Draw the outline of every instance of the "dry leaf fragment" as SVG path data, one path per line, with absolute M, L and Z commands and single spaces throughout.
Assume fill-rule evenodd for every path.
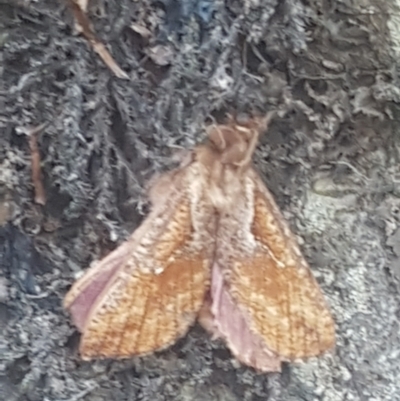
M 70 6 L 73 12 L 76 22 L 76 26 L 78 27 L 78 31 L 82 32 L 82 33 L 89 42 L 94 50 L 101 58 L 107 66 L 118 78 L 125 79 L 129 79 L 129 77 L 119 66 L 108 51 L 105 46 L 96 36 L 89 20 L 86 14 L 87 2 L 80 0 L 68 0 Z M 82 8 L 83 5 L 85 9 Z
M 151 189 L 152 212 L 130 238 L 77 281 L 65 297 L 64 306 L 71 311 L 74 322 L 82 333 L 80 351 L 83 358 L 106 357 L 120 358 L 146 354 L 167 347 L 184 335 L 197 318 L 214 336 L 223 338 L 231 352 L 243 363 L 260 371 L 280 371 L 281 361 L 291 361 L 318 355 L 332 348 L 335 342 L 334 324 L 320 289 L 271 195 L 251 165 L 251 157 L 257 143 L 259 130 L 267 125 L 271 116 L 264 119 L 255 119 L 246 124 L 239 124 L 231 120 L 228 124 L 208 127 L 209 142 L 194 149 L 189 159 L 179 167 L 156 180 Z
M 146 39 L 150 38 L 151 36 L 151 31 L 142 25 L 141 25 L 137 23 L 131 23 L 130 27 L 133 31 L 137 33 L 142 37 Z

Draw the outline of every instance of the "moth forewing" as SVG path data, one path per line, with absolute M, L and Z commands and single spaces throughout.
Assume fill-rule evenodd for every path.
M 234 136 L 228 136 L 230 131 L 236 127 L 219 127 L 219 144 L 225 144 L 225 148 L 221 149 L 221 170 L 214 185 L 220 188 L 216 193 L 224 193 L 224 201 L 214 203 L 218 211 L 218 228 L 216 240 L 216 252 L 212 269 L 211 306 L 216 326 L 234 355 L 244 363 L 261 371 L 278 370 L 281 361 L 290 361 L 317 355 L 333 347 L 335 339 L 333 320 L 319 287 L 292 234 L 273 198 L 249 162 L 254 145 L 248 128 L 237 130 Z M 236 321 L 240 321 L 241 335 L 237 334 L 237 327 L 228 320 L 225 316 L 235 316 Z M 246 136 L 237 147 L 236 138 L 243 130 Z M 245 142 L 249 148 L 240 148 Z
M 294 237 L 282 216 L 273 198 L 255 171 L 250 169 L 249 177 L 254 183 L 254 212 L 251 232 L 257 243 L 254 253 L 250 258 L 239 258 L 239 262 L 235 263 L 229 273 L 229 280 L 232 296 L 248 316 L 248 323 L 252 331 L 256 333 L 262 338 L 269 349 L 286 360 L 294 360 L 318 355 L 332 348 L 335 342 L 335 332 L 333 320 L 321 291 L 307 263 L 302 255 Z
M 192 211 L 196 210 L 196 219 L 208 219 L 201 214 L 203 209 L 196 206 L 193 199 L 201 200 L 201 196 L 194 197 L 191 191 L 196 190 L 202 191 L 198 176 L 198 166 L 194 163 L 175 174 L 172 190 L 168 190 L 168 195 L 164 201 L 158 201 L 150 214 L 128 240 L 113 252 L 76 283 L 66 297 L 65 305 L 72 312 L 74 321 L 80 321 L 78 327 L 83 331 L 80 346 L 82 358 L 89 359 L 96 357 L 128 357 L 134 355 L 141 355 L 167 347 L 183 335 L 195 320 L 209 285 L 210 276 L 209 259 L 212 248 L 210 241 L 205 241 L 203 249 L 198 242 L 203 238 L 208 238 L 207 233 L 199 233 L 203 226 L 193 223 Z M 107 281 L 101 288 L 96 283 L 96 278 L 103 274 Z M 83 317 L 73 303 L 77 301 L 79 306 L 86 310 Z M 101 289 L 95 296 L 91 293 L 97 289 Z M 85 299 L 92 304 L 85 306 Z
M 135 231 L 129 238 L 99 262 L 93 264 L 73 285 L 64 298 L 63 304 L 66 309 L 70 309 L 78 297 L 86 304 L 84 308 L 88 308 L 88 304 L 94 304 L 95 300 L 99 301 L 106 287 L 109 287 L 118 275 L 119 271 L 124 267 L 133 256 L 135 252 L 146 251 L 146 249 L 142 248 L 142 244 L 147 243 L 147 247 L 151 245 L 155 238 L 165 231 L 165 227 L 170 219 L 173 208 L 168 204 L 178 201 L 176 199 L 182 191 L 180 187 L 182 183 L 179 178 L 174 180 L 170 179 L 171 174 L 167 173 L 170 185 L 167 192 L 162 194 L 158 190 L 158 197 L 155 193 L 160 186 L 158 183 L 164 180 L 163 175 L 153 182 L 154 191 L 154 198 L 158 199 L 157 203 L 153 204 L 153 208 L 150 214 Z
M 99 262 L 94 262 L 90 268 L 75 282 L 64 298 L 63 305 L 67 310 L 72 305 L 76 297 L 82 295 L 86 288 L 93 285 L 98 276 L 104 276 L 108 270 L 115 270 L 116 265 L 119 267 L 123 266 L 137 245 L 142 241 L 146 242 L 146 237 L 155 227 L 157 232 L 163 232 L 163 225 L 167 224 L 169 216 L 167 212 L 172 211 L 167 202 L 171 202 L 171 196 L 174 200 L 181 191 L 182 181 L 179 176 L 181 169 L 177 169 L 174 173 L 172 172 L 166 173 L 152 180 L 148 190 L 150 199 L 152 204 L 152 210 L 150 214 L 135 231 L 131 234 L 129 238 Z M 109 285 L 111 277 L 106 280 Z M 153 232 L 153 237 L 158 235 Z M 167 181 L 168 185 L 163 184 Z

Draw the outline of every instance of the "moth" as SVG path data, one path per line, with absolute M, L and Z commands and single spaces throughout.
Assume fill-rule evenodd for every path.
M 240 362 L 262 372 L 280 371 L 282 362 L 317 356 L 334 347 L 335 339 L 334 322 L 322 292 L 273 198 L 253 166 L 251 160 L 261 130 L 266 128 L 269 118 L 255 118 L 240 124 L 231 118 L 225 125 L 210 125 L 207 130 L 209 140 L 193 149 L 179 167 L 153 180 L 149 193 L 152 209 L 147 218 L 129 238 L 101 261 L 93 266 L 74 284 L 65 297 L 63 306 L 70 311 L 74 323 L 81 333 L 80 352 L 83 359 L 102 358 L 124 358 L 147 354 L 167 348 L 187 333 L 197 319 L 213 336 L 222 338 L 232 353 Z

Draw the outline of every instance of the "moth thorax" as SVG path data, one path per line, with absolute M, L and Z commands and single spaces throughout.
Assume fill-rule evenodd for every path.
M 225 210 L 227 206 L 227 198 L 223 190 L 224 189 L 217 185 L 213 183 L 210 187 L 209 193 L 209 197 L 212 204 L 214 208 L 218 211 Z

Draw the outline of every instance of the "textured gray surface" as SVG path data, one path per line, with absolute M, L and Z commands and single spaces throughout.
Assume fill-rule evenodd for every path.
M 207 23 L 206 3 L 186 0 L 181 8 L 181 27 L 170 3 L 165 6 L 145 0 L 95 1 L 90 11 L 92 22 L 122 68 L 130 75 L 130 82 L 115 79 L 81 37 L 73 36 L 71 14 L 62 1 L 0 1 L 0 52 L 2 80 L 0 87 L 0 271 L 0 400 L 257 400 L 400 401 L 400 363 L 399 306 L 400 252 L 399 83 L 397 79 L 400 41 L 396 3 L 368 1 L 311 2 L 260 0 L 213 2 L 214 13 Z M 222 343 L 213 343 L 198 326 L 168 351 L 144 358 L 121 362 L 81 363 L 76 353 L 78 337 L 60 303 L 75 274 L 112 249 L 136 227 L 146 210 L 144 185 L 152 174 L 172 166 L 171 157 L 178 149 L 189 148 L 204 138 L 203 123 L 233 111 L 252 113 L 277 107 L 286 112 L 276 119 L 256 152 L 256 163 L 296 234 L 332 309 L 337 325 L 338 338 L 335 353 L 303 364 L 286 366 L 282 374 L 257 375 L 250 369 L 236 366 Z M 35 126 L 47 121 L 49 125 L 39 137 L 48 202 L 44 208 L 33 203 L 28 144 L 17 128 Z M 146 55 L 158 36 L 162 42 L 169 31 L 173 65 L 158 67 Z M 144 24 L 153 34 L 148 42 L 129 29 L 133 21 Z

